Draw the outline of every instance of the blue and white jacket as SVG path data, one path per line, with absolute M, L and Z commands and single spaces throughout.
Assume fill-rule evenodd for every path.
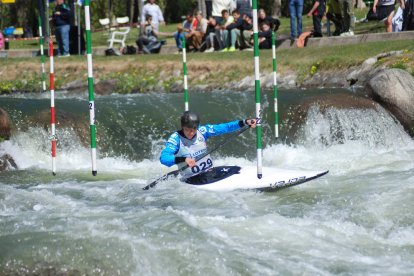
M 189 157 L 195 159 L 207 151 L 207 147 L 206 142 L 208 138 L 225 134 L 238 130 L 245 125 L 244 121 L 233 121 L 231 122 L 213 125 L 209 124 L 205 125 L 199 127 L 195 136 L 191 139 L 187 139 L 182 131 L 182 130 L 174 132 L 169 138 L 165 145 L 165 147 L 161 153 L 160 162 L 164 165 L 170 167 L 176 164 L 180 166 L 185 166 L 185 158 Z M 181 173 L 185 177 L 196 175 L 212 167 L 213 167 L 213 162 L 210 156 L 208 155 L 197 161 L 197 166 L 185 170 Z

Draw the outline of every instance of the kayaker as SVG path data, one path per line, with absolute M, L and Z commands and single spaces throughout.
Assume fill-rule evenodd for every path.
M 207 146 L 206 142 L 208 138 L 225 134 L 239 130 L 247 125 L 252 128 L 256 128 L 256 120 L 254 119 L 238 120 L 220 124 L 208 124 L 200 126 L 200 121 L 199 117 L 195 112 L 187 111 L 181 115 L 181 129 L 173 133 L 169 138 L 165 145 L 165 147 L 161 153 L 160 162 L 164 165 L 170 167 L 177 164 L 180 168 L 187 165 L 189 168 L 184 170 L 181 174 L 184 180 L 202 173 L 213 167 L 213 160 L 209 154 L 196 162 L 197 157 L 207 152 Z

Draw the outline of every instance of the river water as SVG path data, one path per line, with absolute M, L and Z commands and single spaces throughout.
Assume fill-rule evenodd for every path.
M 20 169 L 0 173 L 0 274 L 75 275 L 355 275 L 414 275 L 414 142 L 385 110 L 340 109 L 329 108 L 323 112 L 316 106 L 311 107 L 294 138 L 288 131 L 293 108 L 310 97 L 354 92 L 326 89 L 322 90 L 281 90 L 279 100 L 283 124 L 280 139 L 273 138 L 270 92 L 263 95 L 264 117 L 264 144 L 263 161 L 265 166 L 291 169 L 330 170 L 328 175 L 305 184 L 271 193 L 251 191 L 216 192 L 204 191 L 172 180 L 146 192 L 141 189 L 150 181 L 171 170 L 160 165 L 158 159 L 164 141 L 178 125 L 178 118 L 184 107 L 183 94 L 154 94 L 123 96 L 101 96 L 96 99 L 98 140 L 98 176 L 92 177 L 88 141 L 78 136 L 75 127 L 58 127 L 57 176 L 52 176 L 49 134 L 42 125 L 34 124 L 34 117 L 49 107 L 48 96 L 21 95 L 0 98 L 0 106 L 8 112 L 15 125 L 13 138 L 0 144 L 0 154 L 7 153 L 13 156 Z M 202 117 L 202 123 L 216 123 L 252 116 L 254 112 L 254 92 L 217 91 L 213 93 L 190 93 L 190 108 L 196 109 Z M 214 154 L 216 164 L 255 165 L 255 133 L 251 131 L 238 137 Z M 87 95 L 72 96 L 63 93 L 57 93 L 56 108 L 88 125 Z M 211 139 L 211 146 L 221 142 L 223 137 Z

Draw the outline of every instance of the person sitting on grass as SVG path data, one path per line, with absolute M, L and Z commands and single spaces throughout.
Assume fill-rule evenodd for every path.
M 216 30 L 217 24 L 218 26 L 216 19 L 212 16 L 210 16 L 208 22 L 206 34 L 206 42 L 207 48 L 205 51 L 206 53 L 215 51 L 215 46 Z
M 233 19 L 234 17 L 234 22 L 230 24 L 226 27 L 226 29 L 230 35 L 227 36 L 226 46 L 228 46 L 221 51 L 225 52 L 232 52 L 236 51 L 236 42 L 239 38 L 241 35 L 243 24 L 243 19 L 242 19 L 238 10 L 234 10 L 232 13 Z
M 251 17 L 246 14 L 244 14 L 243 16 L 242 14 L 243 22 L 242 29 L 242 33 L 240 38 L 239 41 L 241 49 L 249 49 L 253 47 L 253 21 Z
M 219 50 L 226 48 L 227 42 L 228 31 L 226 30 L 227 26 L 231 24 L 234 20 L 233 16 L 230 16 L 228 10 L 222 10 L 222 19 L 218 24 L 216 28 L 216 36 L 219 46 Z
M 175 37 L 176 45 L 177 47 L 179 52 L 181 52 L 183 47 L 182 41 L 191 30 L 195 30 L 195 29 L 197 25 L 197 21 L 192 13 L 188 13 L 185 20 L 182 24 L 178 24 L 177 29 L 177 30 L 173 35 L 174 39 Z
M 271 31 L 272 29 L 275 33 L 279 28 L 280 24 L 281 24 L 279 19 L 267 15 L 264 9 L 259 9 L 258 12 L 258 25 L 260 26 L 262 22 L 267 21 L 270 25 Z
M 263 21 L 260 26 L 260 31 L 258 32 L 259 42 L 259 49 L 271 49 L 272 47 L 272 31 L 270 27 L 270 23 L 266 22 L 268 21 Z
M 147 46 L 151 43 L 157 42 L 158 40 L 158 33 L 155 29 L 155 27 L 153 23 L 152 22 L 152 16 L 148 14 L 146 16 L 146 22 L 144 26 L 144 30 L 142 36 L 141 34 L 136 42 L 136 43 L 138 47 L 138 54 L 146 53 L 147 54 L 151 54 L 150 50 L 145 46 Z
M 198 11 L 195 16 L 197 21 L 196 28 L 190 31 L 186 36 L 186 38 L 188 42 L 189 47 L 194 51 L 200 51 L 200 49 L 202 42 L 207 30 L 208 21 L 204 18 L 201 11 Z

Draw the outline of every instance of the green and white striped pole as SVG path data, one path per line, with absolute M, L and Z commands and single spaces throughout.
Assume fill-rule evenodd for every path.
M 259 63 L 259 59 L 258 24 L 257 0 L 252 0 L 253 16 L 253 27 L 254 49 L 254 60 L 255 82 L 255 100 L 256 104 L 255 108 L 256 112 L 256 125 L 257 123 L 256 131 L 257 153 L 257 176 L 260 180 L 262 177 L 262 124 L 261 119 L 262 121 L 261 115 L 262 111 L 261 110 L 260 80 Z
M 42 24 L 41 17 L 39 14 L 38 18 L 39 30 L 39 41 L 41 60 L 41 74 L 42 88 L 42 92 L 45 92 L 46 90 L 46 80 L 45 65 L 44 46 L 44 41 L 43 37 Z
M 87 45 L 87 55 L 88 77 L 89 104 L 90 126 L 91 149 L 92 167 L 92 175 L 97 176 L 96 153 L 96 137 L 95 114 L 94 91 L 93 69 L 92 56 L 91 34 L 90 5 L 90 0 L 85 0 L 84 4 L 85 18 L 86 41 Z
M 276 42 L 275 34 L 276 33 L 272 32 L 272 45 L 273 65 L 273 82 L 274 102 L 274 110 L 275 130 L 275 137 L 278 138 L 279 136 L 279 126 L 278 107 L 278 99 L 277 80 L 277 73 L 276 75 L 277 69 L 276 50 L 276 45 L 275 40 Z
M 185 107 L 185 111 L 188 111 L 189 109 L 189 102 L 188 87 L 187 68 L 186 61 L 187 63 L 186 54 L 186 40 L 185 36 L 183 36 L 182 41 L 182 47 L 183 64 L 184 88 L 184 97 Z

